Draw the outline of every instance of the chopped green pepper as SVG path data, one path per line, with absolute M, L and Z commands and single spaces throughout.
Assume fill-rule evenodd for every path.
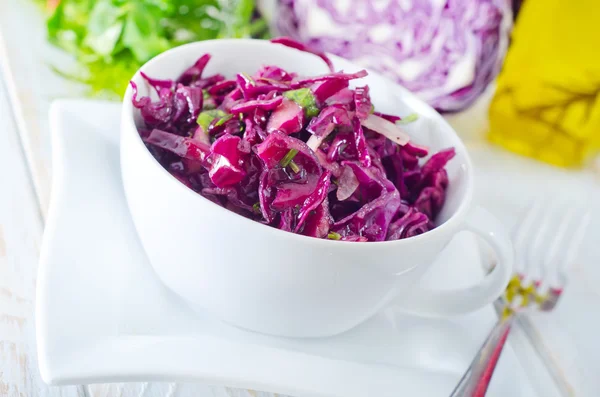
M 309 88 L 299 88 L 301 89 L 292 90 L 284 92 L 283 96 L 293 101 L 303 108 L 306 116 L 309 117 L 314 117 L 318 115 L 320 111 L 317 106 L 315 96 Z
M 198 117 L 197 120 L 198 125 L 202 128 L 205 133 L 208 133 L 208 126 L 212 123 L 214 119 L 219 118 L 219 122 L 224 118 L 231 115 L 226 114 L 225 112 L 219 109 L 212 109 L 210 110 L 206 110 L 201 112 Z
M 412 113 L 407 116 L 403 118 L 400 120 L 396 121 L 396 124 L 402 125 L 410 123 L 416 121 L 419 117 L 420 116 L 416 113 Z
M 336 240 L 340 240 L 342 236 L 338 233 L 334 232 L 329 232 L 327 236 L 327 239 Z
M 216 127 L 223 125 L 225 123 L 233 118 L 233 115 L 231 114 L 229 114 L 219 119 L 214 125 Z

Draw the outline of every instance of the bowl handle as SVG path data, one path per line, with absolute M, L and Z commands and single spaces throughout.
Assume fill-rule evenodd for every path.
M 409 293 L 393 302 L 393 306 L 414 314 L 429 316 L 444 316 L 468 313 L 476 310 L 489 304 L 500 296 L 506 287 L 512 274 L 514 254 L 511 241 L 505 228 L 497 218 L 481 207 L 475 207 L 468 215 L 463 228 L 477 235 L 490 245 L 495 252 L 497 260 L 493 269 L 476 285 L 461 289 L 438 291 L 418 286 Z

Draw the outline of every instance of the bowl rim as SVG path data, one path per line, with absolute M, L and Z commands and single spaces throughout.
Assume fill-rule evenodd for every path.
M 242 222 L 263 227 L 265 232 L 273 233 L 273 237 L 293 239 L 296 243 L 309 244 L 326 244 L 328 248 L 341 247 L 347 248 L 356 247 L 361 250 L 395 246 L 404 246 L 440 235 L 450 229 L 458 227 L 470 209 L 473 197 L 473 179 L 472 162 L 463 142 L 454 129 L 436 110 L 408 90 L 397 83 L 378 73 L 365 68 L 369 74 L 380 78 L 403 94 L 403 101 L 413 102 L 424 108 L 436 124 L 441 124 L 444 129 L 452 132 L 455 141 L 454 146 L 457 153 L 463 154 L 465 167 L 461 167 L 466 180 L 466 186 L 464 195 L 458 207 L 445 222 L 426 232 L 418 235 L 402 239 L 360 243 L 349 241 L 332 240 L 308 236 L 286 231 L 246 218 L 215 203 L 181 183 L 158 162 L 146 147 L 138 132 L 134 117 L 134 108 L 132 102 L 133 89 L 129 83 L 122 102 L 121 140 L 128 133 L 134 133 L 136 147 L 140 148 L 151 161 L 158 173 L 165 176 L 173 185 L 177 185 L 176 192 L 186 192 L 177 194 L 193 195 L 200 204 L 212 205 L 211 210 L 221 211 L 224 217 L 234 217 Z M 138 80 L 142 78 L 140 73 L 150 66 L 161 62 L 170 57 L 175 57 L 182 53 L 192 51 L 202 51 L 202 47 L 218 42 L 222 44 L 233 45 L 244 45 L 273 46 L 279 51 L 297 51 L 305 53 L 309 56 L 314 56 L 309 53 L 271 42 L 267 40 L 244 38 L 246 39 L 219 39 L 199 41 L 181 45 L 165 51 L 146 62 L 135 72 L 129 81 Z M 327 52 L 328 57 L 333 60 L 339 60 L 353 64 L 353 62 Z M 120 155 L 122 159 L 125 154 L 121 147 Z M 314 55 L 315 59 L 323 62 L 318 56 Z

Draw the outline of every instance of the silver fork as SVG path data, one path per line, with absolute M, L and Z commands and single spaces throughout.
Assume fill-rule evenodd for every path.
M 486 393 L 497 363 L 516 317 L 528 311 L 551 311 L 556 305 L 567 283 L 567 267 L 573 262 L 586 230 L 590 217 L 589 213 L 586 209 L 572 203 L 556 200 L 549 200 L 545 196 L 535 201 L 517 224 L 512 234 L 515 250 L 515 273 L 504 293 L 495 304 L 502 310 L 500 318 L 488 336 L 450 397 L 483 397 Z

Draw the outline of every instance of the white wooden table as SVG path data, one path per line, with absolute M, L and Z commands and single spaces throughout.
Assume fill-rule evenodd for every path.
M 37 8 L 29 0 L 0 0 L 0 374 L 0 396 L 60 396 L 69 397 L 150 396 L 154 397 L 189 396 L 202 397 L 249 396 L 268 396 L 264 393 L 190 384 L 146 383 L 49 387 L 40 380 L 36 361 L 34 304 L 37 261 L 49 195 L 51 174 L 49 133 L 47 124 L 48 106 L 53 98 L 80 95 L 83 87 L 65 81 L 53 74 L 48 66 L 52 63 L 67 64 L 68 58 L 45 43 L 44 22 Z M 510 337 L 531 377 L 537 378 L 536 387 L 539 395 L 545 397 L 558 396 L 551 377 L 558 377 L 567 383 L 567 394 L 590 397 L 600 395 L 600 290 L 595 286 L 600 286 L 600 248 L 597 241 L 600 236 L 600 211 L 595 211 L 593 223 L 597 232 L 587 239 L 579 267 L 575 269 L 570 287 L 557 311 L 552 316 L 538 316 L 527 321 L 531 333 L 536 333 L 542 350 L 558 367 L 558 371 L 550 375 L 520 329 Z M 485 102 L 481 102 L 479 116 L 468 115 L 471 131 L 462 131 L 469 139 L 478 134 L 484 121 Z M 461 115 L 452 120 L 459 123 Z

